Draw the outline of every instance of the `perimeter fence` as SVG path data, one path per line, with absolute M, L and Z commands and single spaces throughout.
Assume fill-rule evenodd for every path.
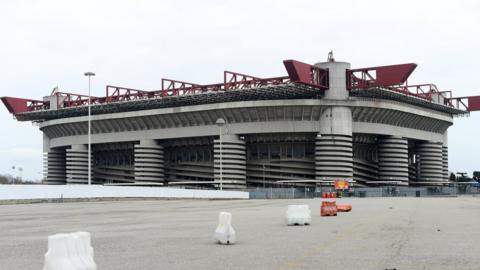
M 340 197 L 439 197 L 441 196 L 448 197 L 464 195 L 480 196 L 480 185 L 463 185 L 459 186 L 442 186 L 420 187 L 401 187 L 395 186 L 373 187 L 355 187 L 345 191 L 337 193 Z M 250 199 L 289 199 L 312 198 L 320 198 L 324 192 L 335 192 L 334 188 L 328 187 L 297 187 L 285 188 L 268 187 L 264 188 L 252 188 L 247 190 L 250 195 Z

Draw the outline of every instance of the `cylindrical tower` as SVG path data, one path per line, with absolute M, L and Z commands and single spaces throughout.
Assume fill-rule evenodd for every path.
M 320 132 L 317 137 L 315 148 L 315 176 L 317 180 L 353 179 L 353 161 L 352 138 L 352 113 L 350 107 L 338 106 L 330 106 L 322 110 L 320 121 Z M 323 63 L 316 64 L 316 66 L 329 70 L 329 89 L 325 91 L 325 99 L 340 100 L 348 99 L 349 95 L 346 86 L 346 70 L 350 68 L 350 63 L 332 61 Z
M 238 135 L 228 135 L 222 134 L 219 139 L 214 139 L 214 181 L 216 186 L 219 187 L 221 182 L 222 189 L 244 189 L 246 186 L 246 150 L 245 141 L 240 139 Z
M 444 146 L 446 145 L 442 146 L 442 169 L 443 177 L 444 181 L 449 181 L 448 164 L 448 146 Z
M 417 148 L 419 160 L 419 174 L 418 172 L 420 182 L 443 182 L 443 169 L 442 144 L 435 142 L 428 141 L 426 142 L 422 142 L 418 144 Z
M 164 183 L 164 157 L 163 146 L 158 144 L 155 140 L 143 140 L 139 144 L 134 145 L 134 156 L 135 178 L 135 183 Z
M 66 171 L 65 148 L 53 148 L 45 153 L 44 160 L 44 184 L 66 184 Z
M 87 145 L 72 145 L 70 149 L 66 149 L 66 180 L 67 184 L 88 184 L 88 150 Z M 91 173 L 93 177 L 93 165 Z M 94 179 L 92 179 L 92 183 L 94 183 Z
M 336 134 L 325 134 L 317 136 L 315 147 L 315 173 L 316 179 L 322 180 L 345 179 L 352 179 L 353 177 L 352 139 L 351 136 L 340 135 Z
M 389 136 L 380 138 L 378 148 L 379 176 L 379 180 L 383 182 L 396 182 L 399 184 L 407 185 L 409 180 L 408 155 L 408 140 L 397 136 Z
M 449 181 L 448 166 L 448 131 L 445 131 L 444 135 L 444 139 L 442 147 L 442 169 L 444 181 Z

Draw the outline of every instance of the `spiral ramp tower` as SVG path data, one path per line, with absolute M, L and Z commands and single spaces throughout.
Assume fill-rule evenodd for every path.
M 139 144 L 134 145 L 134 175 L 135 183 L 140 184 L 163 184 L 165 179 L 164 172 L 164 155 L 163 146 L 159 144 L 153 140 L 142 140 Z
M 53 148 L 45 153 L 44 160 L 44 171 L 45 173 L 43 182 L 46 184 L 58 185 L 59 184 L 66 184 L 66 154 L 64 148 Z
M 443 180 L 447 182 L 450 181 L 448 163 L 448 131 L 445 131 L 443 135 L 442 152 L 442 166 Z
M 66 148 L 66 184 L 88 184 L 88 145 L 72 145 L 71 148 Z M 93 177 L 93 158 L 91 158 L 91 164 L 92 162 L 91 171 Z M 97 182 L 92 178 L 92 184 L 97 184 Z
M 448 166 L 448 146 L 443 145 L 442 148 L 442 169 L 443 177 L 444 181 L 449 181 Z
M 353 179 L 353 161 L 352 132 L 352 113 L 351 108 L 343 106 L 331 106 L 324 109 L 321 115 L 320 122 L 320 130 L 315 142 L 315 163 L 316 179 L 319 180 Z M 324 98 L 327 100 L 347 100 L 349 96 L 345 83 L 346 79 L 346 71 L 351 68 L 349 63 L 332 61 L 334 60 L 330 58 L 328 62 L 316 64 L 316 66 L 329 70 L 329 89 L 325 94 Z
M 245 141 L 241 140 L 238 135 L 228 135 L 222 134 L 220 139 L 214 139 L 214 182 L 217 187 L 222 187 L 222 189 L 242 189 L 246 188 L 246 150 Z
M 443 165 L 442 144 L 434 142 L 426 141 L 418 144 L 417 148 L 419 159 L 419 170 L 418 174 L 419 178 L 418 181 L 424 183 L 429 182 L 427 183 L 435 184 L 443 181 L 444 174 L 443 169 Z
M 379 168 L 379 180 L 382 182 L 389 182 L 396 183 L 402 185 L 407 185 L 409 181 L 409 171 L 408 148 L 408 141 L 407 139 L 395 136 L 388 136 L 386 137 L 382 137 L 379 142 L 378 152 Z
M 332 180 L 340 178 L 343 179 L 353 179 L 353 168 L 352 145 L 352 140 L 351 136 L 327 134 L 329 135 L 322 135 L 317 137 L 315 144 L 315 168 L 317 179 L 324 180 Z

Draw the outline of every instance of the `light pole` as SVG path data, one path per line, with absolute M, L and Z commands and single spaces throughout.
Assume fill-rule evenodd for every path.
M 88 77 L 88 185 L 91 185 L 91 77 L 96 75 L 92 72 L 85 72 L 84 75 Z
M 225 124 L 226 123 L 224 119 L 222 118 L 218 118 L 216 122 L 216 124 L 219 128 L 220 129 L 219 136 L 219 150 L 220 154 L 219 156 L 220 174 L 220 190 L 224 189 L 223 188 L 223 177 L 222 162 L 223 164 L 222 157 L 222 128 Z

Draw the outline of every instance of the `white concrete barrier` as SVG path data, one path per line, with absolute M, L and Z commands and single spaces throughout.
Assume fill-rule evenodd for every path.
M 45 258 L 43 270 L 96 270 L 97 268 L 93 256 L 93 248 L 91 247 L 90 234 L 87 232 L 75 232 L 77 233 L 63 234 L 56 234 L 48 237 L 48 250 L 45 256 Z
M 221 244 L 234 244 L 236 240 L 236 234 L 231 224 L 232 216 L 232 214 L 227 212 L 220 212 L 219 217 L 219 223 L 216 229 L 215 234 L 215 239 Z
M 194 199 L 198 198 L 205 199 L 249 199 L 249 193 L 240 191 L 199 190 L 191 189 L 186 189 L 163 187 L 146 187 L 116 186 L 88 185 L 0 185 L 0 200 L 44 199 L 58 199 L 63 198 L 67 199 L 82 198 L 120 198 L 124 197 L 129 198 L 177 198 Z
M 311 222 L 311 210 L 310 210 L 308 205 L 288 205 L 286 213 L 286 221 L 287 225 L 309 225 Z

